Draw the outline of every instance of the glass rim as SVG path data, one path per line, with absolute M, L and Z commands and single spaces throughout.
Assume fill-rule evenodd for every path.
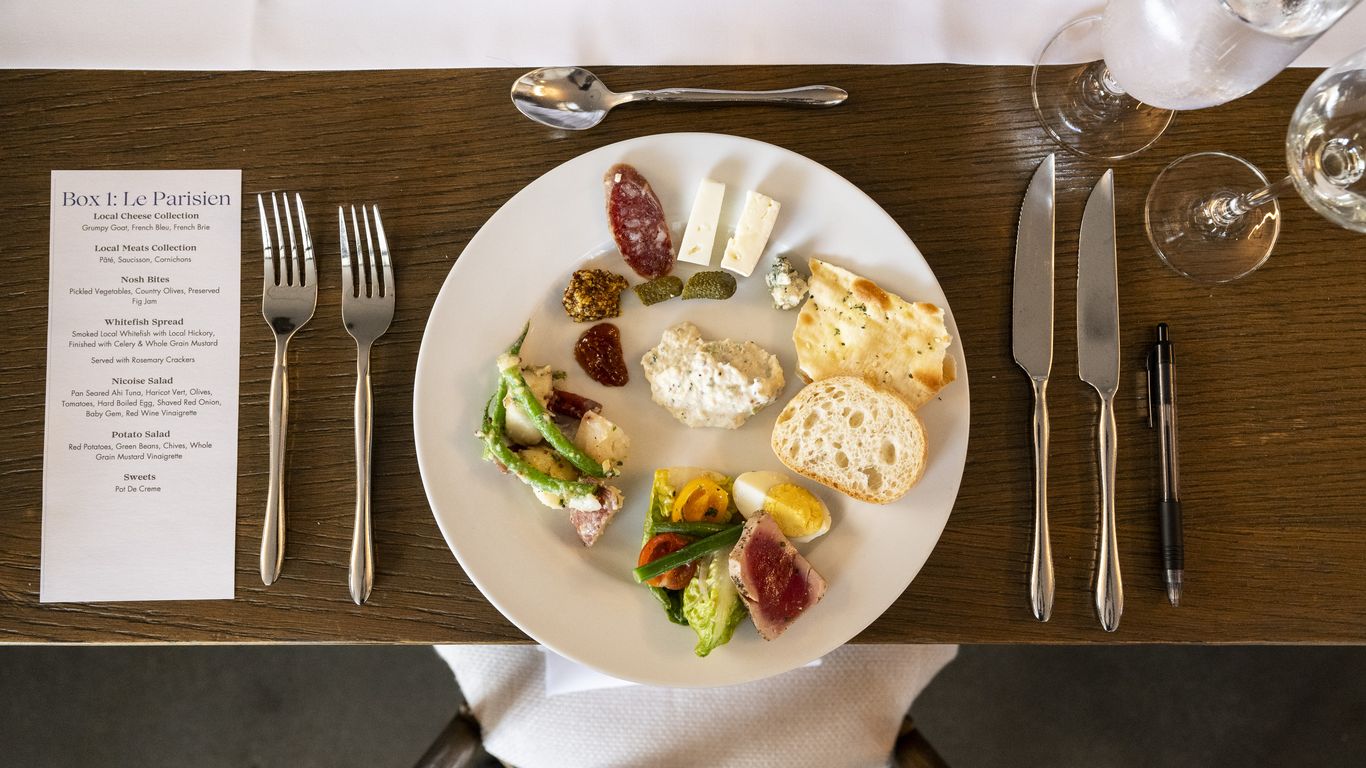
M 1324 34 L 1359 4 L 1362 0 L 1349 0 L 1343 7 L 1340 12 L 1329 18 L 1321 19 L 1314 29 L 1296 34 L 1286 34 L 1275 31 L 1255 22 L 1231 6 L 1231 0 L 1218 0 L 1218 6 L 1236 21 L 1262 34 L 1288 41 L 1300 40 L 1316 37 Z

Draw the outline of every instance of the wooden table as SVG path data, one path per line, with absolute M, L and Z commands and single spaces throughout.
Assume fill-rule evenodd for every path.
M 1058 589 L 1053 621 L 1040 625 L 1029 616 L 1025 580 L 1032 510 L 1029 383 L 1011 361 L 1009 311 L 1016 219 L 1027 179 L 1050 147 L 1029 107 L 1028 69 L 937 66 L 600 69 L 613 86 L 838 83 L 853 94 L 848 104 L 832 111 L 631 106 L 585 134 L 563 135 L 530 124 L 507 103 L 513 70 L 269 73 L 0 72 L 3 244 L 0 248 L 0 324 L 7 341 L 0 353 L 0 642 L 495 642 L 524 640 L 464 576 L 434 524 L 418 475 L 411 425 L 411 384 L 427 312 L 453 261 L 483 222 L 519 188 L 570 157 L 617 140 L 667 131 L 717 131 L 773 142 L 819 161 L 865 190 L 903 226 L 929 260 L 954 309 L 971 376 L 973 411 L 968 460 L 957 504 L 930 562 L 896 604 L 856 639 L 866 642 L 1234 642 L 1348 643 L 1366 640 L 1366 471 L 1366 238 L 1328 225 L 1294 196 L 1283 201 L 1282 239 L 1267 266 L 1236 285 L 1211 289 L 1182 280 L 1158 261 L 1142 233 L 1142 205 L 1149 183 L 1164 165 L 1185 152 L 1216 148 L 1241 154 L 1274 176 L 1284 172 L 1284 136 L 1291 109 L 1316 72 L 1292 69 L 1255 94 L 1223 107 L 1181 115 L 1155 148 L 1117 166 L 1124 375 L 1119 396 L 1119 534 L 1127 601 L 1122 627 L 1113 635 L 1098 629 L 1090 594 L 1096 534 L 1095 397 L 1075 375 L 1075 245 L 1084 198 L 1105 166 L 1059 154 L 1056 337 L 1052 387 L 1051 514 Z M 244 193 L 289 188 L 321 203 L 379 199 L 401 268 L 402 299 L 391 332 L 374 351 L 377 574 L 373 597 L 364 608 L 351 605 L 344 580 L 352 517 L 353 348 L 334 301 L 325 301 L 293 347 L 290 544 L 283 580 L 266 589 L 256 574 L 266 477 L 266 403 L 273 345 L 259 313 L 260 278 L 255 268 L 243 269 L 236 600 L 232 601 L 38 605 L 49 178 L 52 169 L 243 168 Z M 1171 323 L 1180 363 L 1188 587 L 1179 610 L 1166 605 L 1157 556 L 1155 437 L 1146 424 L 1143 364 L 1156 321 Z M 243 215 L 243 245 L 259 236 L 254 215 Z M 335 293 L 335 276 L 325 271 L 321 289 Z

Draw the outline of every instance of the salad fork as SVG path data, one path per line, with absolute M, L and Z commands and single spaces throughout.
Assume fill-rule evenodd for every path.
M 264 279 L 262 311 L 274 334 L 275 350 L 269 401 L 269 484 L 260 558 L 260 571 L 263 584 L 270 585 L 277 579 L 281 570 L 285 545 L 284 465 L 288 408 L 287 346 L 293 335 L 312 318 L 317 300 L 314 254 L 301 196 L 295 193 L 295 203 L 299 216 L 299 238 L 296 242 L 294 222 L 287 193 L 282 195 L 285 214 L 283 227 L 276 193 L 271 193 L 277 247 L 273 246 L 270 226 L 262 196 L 257 194 L 264 253 Z M 284 248 L 287 232 L 289 247 L 288 255 Z
M 370 594 L 373 581 L 374 563 L 371 533 L 370 456 L 372 437 L 372 405 L 369 367 L 371 344 L 387 331 L 393 317 L 395 296 L 390 255 L 378 206 L 363 206 L 358 219 L 355 207 L 351 206 L 351 225 L 355 243 L 354 269 L 347 229 L 345 211 L 339 206 L 340 249 L 343 280 L 342 315 L 345 328 L 357 343 L 357 385 L 355 397 L 356 505 L 348 580 L 351 597 L 357 605 L 363 604 Z M 372 242 L 371 221 L 373 217 L 375 238 Z M 364 240 L 360 237 L 363 223 Z

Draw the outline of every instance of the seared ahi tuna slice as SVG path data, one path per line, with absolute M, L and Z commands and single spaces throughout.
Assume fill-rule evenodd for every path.
M 826 582 L 797 551 L 769 514 L 759 514 L 749 520 L 738 542 L 730 554 L 729 571 L 760 635 L 767 640 L 772 640 L 785 631 L 802 613 L 821 599 L 826 589 Z
M 620 491 L 614 487 L 601 484 L 594 496 L 599 505 L 591 509 L 582 509 L 571 503 L 569 519 L 584 544 L 591 547 L 600 536 L 616 513 L 621 509 L 623 497 Z

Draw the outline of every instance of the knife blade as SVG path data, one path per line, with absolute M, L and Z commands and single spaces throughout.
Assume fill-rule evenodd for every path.
M 1012 320 L 1012 347 L 1015 361 L 1030 377 L 1034 392 L 1033 449 L 1035 476 L 1035 508 L 1029 586 L 1032 613 L 1038 621 L 1047 621 L 1051 614 L 1055 588 L 1047 512 L 1047 468 L 1049 425 L 1046 401 L 1046 389 L 1052 361 L 1054 302 L 1055 158 L 1051 153 L 1035 171 L 1021 206 L 1017 235 L 1013 283 Z
M 1113 399 L 1118 387 L 1120 371 L 1119 326 L 1113 171 L 1107 170 L 1090 194 L 1084 211 L 1079 239 L 1077 294 L 1078 361 L 1080 378 L 1096 389 L 1100 399 L 1098 434 L 1098 461 L 1100 484 L 1100 538 L 1095 585 L 1095 607 L 1103 630 L 1116 631 L 1123 609 L 1123 593 L 1116 534 L 1115 501 L 1116 433 Z

